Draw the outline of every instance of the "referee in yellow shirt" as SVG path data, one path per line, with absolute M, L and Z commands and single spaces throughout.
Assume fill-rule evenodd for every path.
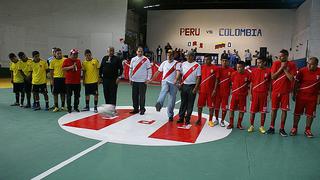
M 58 100 L 58 96 L 60 93 L 61 102 L 61 110 L 65 110 L 65 96 L 66 92 L 65 79 L 64 71 L 62 69 L 62 65 L 65 59 L 66 58 L 63 58 L 61 49 L 59 48 L 55 48 L 54 55 L 53 59 L 50 62 L 49 68 L 50 70 L 51 80 L 51 84 L 53 88 L 53 91 L 52 91 L 54 98 L 54 107 L 53 112 L 58 112 L 60 109 L 59 110 Z
M 27 99 L 27 103 L 26 106 L 23 107 L 27 108 L 31 108 L 31 94 L 32 88 L 31 77 L 31 73 L 30 71 L 32 63 L 32 59 L 27 57 L 24 52 L 20 52 L 19 51 L 18 56 L 20 60 L 20 72 L 24 79 L 24 91 L 26 95 Z
M 11 82 L 13 85 L 13 91 L 15 94 L 15 96 L 16 102 L 11 105 L 12 106 L 19 106 L 20 104 L 21 108 L 23 106 L 24 96 L 25 96 L 24 91 L 24 80 L 19 70 L 20 68 L 20 62 L 17 57 L 14 53 L 10 53 L 9 56 L 10 61 L 11 61 L 10 65 L 11 77 Z M 19 102 L 20 96 L 21 94 L 21 103 Z
M 37 51 L 33 51 L 32 53 L 33 59 L 32 66 L 31 64 L 32 79 L 32 87 L 33 95 L 35 102 L 35 106 L 34 111 L 39 110 L 41 109 L 39 99 L 39 93 L 41 93 L 45 96 L 44 97 L 46 103 L 45 110 L 49 110 L 49 100 L 47 92 L 47 81 L 46 74 L 48 69 L 48 65 L 46 61 L 41 59 L 40 58 L 40 53 Z
M 97 107 L 98 102 L 98 98 L 99 70 L 100 67 L 98 59 L 92 58 L 92 54 L 90 50 L 88 49 L 86 49 L 84 53 L 85 57 L 85 59 L 82 63 L 83 73 L 83 81 L 85 88 L 85 94 L 86 98 L 85 99 L 86 103 L 86 107 L 81 111 L 89 111 L 90 109 L 89 105 L 90 99 L 90 95 L 94 95 L 94 112 L 96 113 L 98 112 Z

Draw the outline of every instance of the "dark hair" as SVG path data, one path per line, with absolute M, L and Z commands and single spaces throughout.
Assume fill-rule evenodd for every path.
M 11 53 L 8 55 L 9 59 L 11 59 L 17 56 L 13 53 Z
M 209 59 L 212 60 L 212 56 L 208 54 L 207 53 L 204 57 Z
M 267 61 L 266 60 L 266 58 L 262 56 L 260 56 L 256 59 L 259 59 L 263 62 Z
M 58 52 L 63 51 L 59 48 L 55 48 L 54 52 Z
M 24 52 L 19 52 L 18 54 L 19 58 L 24 57 L 22 56 L 26 56 Z
M 319 61 L 317 57 L 312 57 L 308 59 L 311 60 L 315 60 L 317 65 Z
M 237 64 L 245 66 L 245 62 L 243 61 L 238 61 Z
M 32 54 L 33 57 L 36 57 L 34 56 L 41 54 L 37 51 L 33 51 Z
M 279 52 L 287 56 L 289 56 L 289 52 L 285 49 L 283 49 Z
M 86 55 L 87 54 L 91 54 L 91 51 L 88 49 L 86 49 L 84 53 Z

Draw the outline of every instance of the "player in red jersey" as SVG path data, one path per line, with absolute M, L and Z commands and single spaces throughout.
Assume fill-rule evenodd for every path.
M 222 116 L 220 124 L 221 127 L 225 127 L 225 126 L 224 122 L 228 107 L 228 102 L 230 94 L 231 80 L 231 76 L 232 72 L 234 72 L 233 68 L 229 67 L 228 64 L 229 63 L 227 59 L 221 59 L 221 66 L 219 69 L 218 75 L 219 75 L 217 79 L 218 83 L 216 90 L 217 91 L 213 91 L 213 93 L 215 97 L 214 107 L 215 109 L 215 116 L 217 120 L 218 118 L 220 108 L 221 106 L 222 112 Z
M 269 134 L 274 134 L 275 130 L 274 131 L 274 126 L 277 113 L 277 111 L 280 107 L 282 109 L 281 120 L 281 124 L 280 128 L 279 133 L 282 136 L 286 138 L 287 134 L 284 129 L 286 119 L 287 115 L 287 111 L 289 111 L 289 95 L 292 89 L 292 84 L 297 71 L 296 65 L 292 62 L 288 61 L 289 52 L 285 49 L 281 50 L 279 56 L 279 60 L 274 62 L 271 69 L 272 89 L 271 99 L 272 101 L 272 105 L 271 122 L 270 127 L 266 133 Z
M 316 107 L 320 102 L 320 69 L 318 65 L 319 60 L 315 57 L 311 57 L 308 61 L 307 67 L 300 69 L 296 77 L 292 99 L 295 101 L 294 120 L 293 127 L 290 133 L 291 136 L 295 136 L 297 133 L 298 124 L 301 116 L 304 112 L 307 118 L 305 130 L 305 135 L 310 138 L 314 136 L 311 132 L 311 126 L 314 118 L 316 114 Z
M 265 58 L 261 57 L 258 57 L 256 63 L 257 61 L 257 68 L 253 69 L 251 72 L 251 85 L 250 89 L 251 95 L 251 106 L 250 111 L 251 115 L 250 118 L 250 122 L 251 126 L 249 127 L 248 132 L 253 132 L 254 130 L 254 125 L 255 113 L 260 112 L 261 114 L 261 118 L 259 130 L 263 135 L 265 132 L 264 126 L 267 110 L 267 99 L 269 92 L 270 88 L 271 78 L 270 69 L 266 67 L 266 62 Z
M 233 72 L 231 76 L 232 88 L 231 94 L 232 94 L 230 105 L 230 122 L 228 126 L 227 125 L 227 129 L 231 129 L 233 128 L 234 120 L 234 111 L 238 110 L 239 112 L 237 127 L 241 130 L 243 130 L 243 128 L 241 124 L 243 119 L 244 113 L 245 111 L 246 113 L 246 100 L 248 93 L 250 81 L 250 73 L 247 71 L 245 71 L 245 62 L 243 61 L 238 61 L 236 67 L 237 67 L 237 71 Z
M 218 67 L 212 64 L 212 58 L 209 54 L 204 57 L 205 65 L 204 63 L 201 67 L 201 81 L 199 89 L 198 106 L 198 119 L 197 124 L 201 124 L 202 113 L 203 107 L 207 106 L 209 109 L 209 120 L 208 125 L 211 127 L 218 124 L 218 121 L 216 120 L 213 122 L 212 120 L 214 108 L 213 110 L 213 90 L 214 92 L 217 86 L 217 82 L 216 80 L 218 72 Z

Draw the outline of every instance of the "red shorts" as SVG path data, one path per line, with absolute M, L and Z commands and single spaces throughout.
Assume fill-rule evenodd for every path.
M 273 91 L 271 96 L 272 100 L 272 110 L 276 110 L 280 108 L 285 111 L 289 111 L 290 110 L 289 103 L 289 93 L 285 94 L 273 93 Z M 281 102 L 281 107 L 280 105 Z
M 250 112 L 253 113 L 258 113 L 256 112 L 265 113 L 267 112 L 267 101 L 268 93 L 253 93 L 252 96 Z
M 317 98 L 313 99 L 300 97 L 298 96 L 297 95 L 296 100 L 294 114 L 297 115 L 303 115 L 305 113 L 306 116 L 309 117 L 315 117 L 316 114 Z
M 217 110 L 221 109 L 220 108 L 221 106 L 222 111 L 227 111 L 228 109 L 228 104 L 229 96 L 222 96 L 217 94 L 216 96 L 215 94 L 214 103 L 214 108 Z
M 233 111 L 246 112 L 246 102 L 247 96 L 232 95 L 230 105 L 230 111 Z
M 207 106 L 209 108 L 213 108 L 213 102 L 212 98 L 211 93 L 204 93 L 200 92 L 199 94 L 198 101 L 198 107 L 201 108 Z

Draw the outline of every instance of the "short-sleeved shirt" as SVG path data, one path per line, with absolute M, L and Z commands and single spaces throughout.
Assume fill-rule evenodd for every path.
M 269 91 L 270 87 L 271 77 L 271 73 L 269 68 L 262 69 L 258 68 L 254 68 L 251 72 L 252 91 L 252 92 L 257 93 L 266 93 Z
M 231 75 L 234 71 L 235 70 L 230 67 L 220 67 L 219 70 L 219 75 L 218 80 L 219 78 L 219 83 L 217 89 L 217 93 L 222 96 L 229 96 L 230 92 Z
M 285 94 L 290 93 L 290 92 L 292 89 L 292 82 L 288 79 L 283 71 L 278 75 L 278 78 L 272 81 L 272 92 L 274 93 Z M 297 68 L 295 64 L 292 62 L 288 61 L 287 64 L 287 68 L 289 73 L 294 76 L 297 72 Z M 271 72 L 272 74 L 276 73 L 281 66 L 281 60 L 280 62 L 279 60 L 274 62 L 271 68 Z
M 166 61 L 162 62 L 159 68 L 158 69 L 159 72 L 163 72 L 162 79 L 162 81 L 166 81 L 170 83 L 173 83 L 175 79 L 176 75 L 176 71 L 180 71 L 181 69 L 181 65 L 178 61 L 174 60 L 171 62 L 170 63 L 167 59 Z
M 182 63 L 181 67 L 181 71 L 183 84 L 196 84 L 196 81 L 197 77 L 201 77 L 201 66 L 196 62 L 188 63 L 190 62 L 186 61 Z M 188 75 L 187 76 L 189 69 L 191 73 Z
M 41 59 L 39 62 L 35 62 L 33 61 L 31 65 L 32 77 L 32 84 L 36 85 L 45 84 L 46 84 L 47 80 L 46 72 L 48 68 L 48 65 L 46 61 Z
M 129 77 L 131 81 L 136 82 L 144 82 L 151 79 L 152 73 L 150 60 L 147 57 L 143 56 L 139 57 L 137 56 L 133 58 L 132 59 L 130 63 L 130 68 Z M 139 68 L 138 66 L 140 64 L 142 65 Z M 139 62 L 141 62 L 144 61 L 142 64 Z
M 248 93 L 250 81 L 250 73 L 246 71 L 243 72 L 245 73 L 239 73 L 238 71 L 234 71 L 231 76 L 232 86 L 232 95 L 237 95 L 246 96 Z
M 312 99 L 317 99 L 317 97 L 320 92 L 320 70 L 319 66 L 315 71 L 310 71 L 307 67 L 303 67 L 305 68 L 300 69 L 296 77 L 296 81 L 298 81 L 300 85 L 298 89 L 297 95 Z
M 97 83 L 99 79 L 99 71 L 100 65 L 98 60 L 94 58 L 92 60 L 88 61 L 89 60 L 84 60 L 82 63 L 82 68 L 84 72 L 84 78 L 85 76 L 84 83 L 86 84 Z
M 211 93 L 213 91 L 216 80 L 216 79 L 218 76 L 218 74 L 219 70 L 217 66 L 213 65 L 214 64 L 208 65 L 205 64 L 201 66 L 201 81 L 199 91 L 201 93 Z
M 13 83 L 23 83 L 24 81 L 24 79 L 22 75 L 21 76 L 20 67 L 21 62 L 20 60 L 15 63 L 13 62 L 10 63 L 10 71 L 12 71 L 13 76 L 12 80 L 13 78 Z
M 53 77 L 56 78 L 64 78 L 65 76 L 63 69 L 62 71 L 62 66 L 65 59 L 66 58 L 58 59 L 55 58 L 51 60 L 49 67 L 50 70 L 53 70 Z
M 27 61 L 20 60 L 20 71 L 21 69 L 23 73 L 27 76 L 29 76 L 31 74 L 30 69 L 31 71 L 32 61 L 33 63 L 32 59 L 31 60 L 29 57 Z
M 68 58 L 64 60 L 62 67 L 69 67 L 75 64 L 76 64 L 77 67 L 78 68 L 65 71 L 65 83 L 68 84 L 80 84 L 81 78 L 81 61 L 78 59 L 74 59 Z

